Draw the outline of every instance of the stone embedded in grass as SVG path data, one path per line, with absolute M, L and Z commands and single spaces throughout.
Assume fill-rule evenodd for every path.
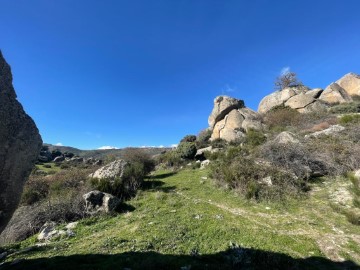
M 90 192 L 83 195 L 86 205 L 86 209 L 89 214 L 95 214 L 99 212 L 102 212 L 109 213 L 115 210 L 121 202 L 120 199 L 110 194 L 96 190 Z

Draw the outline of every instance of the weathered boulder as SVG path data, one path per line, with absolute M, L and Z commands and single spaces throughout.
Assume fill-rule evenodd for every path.
M 319 98 L 319 99 L 331 104 L 338 103 L 343 103 L 352 102 L 352 99 L 350 95 L 341 87 L 336 83 L 332 83 L 322 92 Z
M 17 207 L 23 190 L 23 186 L 33 167 L 37 159 L 42 145 L 42 141 L 38 130 L 34 122 L 25 112 L 22 106 L 17 100 L 16 94 L 12 84 L 12 75 L 10 66 L 8 65 L 0 50 L 0 144 L 0 233 L 4 229 L 11 218 L 14 212 Z
M 333 125 L 328 128 L 317 132 L 316 132 L 306 135 L 305 134 L 305 138 L 316 137 L 323 135 L 332 135 L 336 133 L 338 133 L 346 129 L 343 126 L 339 125 Z
M 313 97 L 314 99 L 319 98 L 319 97 L 324 90 L 320 88 L 316 88 L 311 90 L 310 90 L 306 92 L 305 91 L 305 95 Z
M 86 205 L 86 209 L 89 214 L 94 214 L 98 212 L 103 212 L 108 213 L 113 211 L 117 208 L 121 201 L 116 197 L 110 194 L 106 193 L 96 190 L 90 192 L 83 195 Z
M 285 106 L 287 106 L 294 109 L 300 109 L 304 108 L 315 101 L 315 100 L 312 95 L 306 95 L 305 93 L 301 93 L 297 95 L 292 97 L 285 102 Z
M 232 98 L 225 96 L 220 96 L 215 99 L 214 108 L 209 118 L 210 129 L 212 130 L 212 134 L 210 140 L 222 139 L 228 141 L 232 141 L 240 139 L 244 137 L 246 132 L 250 129 L 262 129 L 261 119 L 258 113 L 248 108 L 244 107 L 245 106 L 243 101 Z M 214 114 L 214 112 L 218 112 L 219 103 L 221 106 L 221 112 L 223 113 L 218 114 Z M 238 108 L 234 108 L 232 104 L 238 104 Z M 229 100 L 232 102 L 226 102 L 222 103 L 223 100 Z M 229 107 L 224 106 L 228 104 Z M 220 103 L 218 102 L 220 99 Z M 217 115 L 217 117 L 213 116 Z
M 284 90 L 274 92 L 264 97 L 261 101 L 258 107 L 258 112 L 261 113 L 265 113 L 272 109 L 274 107 L 282 105 L 291 98 L 297 95 L 304 93 L 308 90 L 309 90 L 307 87 L 303 86 L 296 86 L 294 87 L 290 87 L 282 89 Z
M 296 139 L 294 134 L 290 132 L 284 131 L 283 131 L 275 137 L 274 142 L 280 144 L 287 144 L 291 143 L 293 144 L 300 143 L 298 139 Z
M 337 81 L 336 82 L 339 86 L 345 90 L 350 96 L 356 95 L 360 96 L 360 75 L 353 73 L 348 73 Z
M 113 179 L 122 177 L 125 169 L 128 164 L 125 160 L 120 159 L 112 162 L 102 167 L 96 171 L 91 175 L 92 178 L 105 179 Z
M 235 109 L 243 108 L 245 103 L 241 100 L 233 98 L 226 96 L 219 96 L 214 99 L 214 107 L 209 117 L 208 121 L 210 128 L 213 128 L 216 123 L 220 120 L 224 118 L 229 112 Z

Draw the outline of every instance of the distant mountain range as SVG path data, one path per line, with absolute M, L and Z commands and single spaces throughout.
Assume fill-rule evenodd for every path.
M 50 152 L 57 149 L 63 153 L 68 152 L 70 152 L 77 156 L 85 158 L 89 158 L 92 157 L 96 159 L 103 159 L 108 156 L 113 156 L 117 158 L 122 158 L 124 151 L 128 148 L 116 149 L 105 149 L 87 150 L 83 150 L 72 147 L 66 146 L 60 146 L 44 143 L 44 146 L 48 146 Z M 143 148 L 137 148 L 144 150 L 144 151 L 152 156 L 162 153 L 162 152 L 170 150 L 172 148 L 168 148 L 164 147 L 163 148 L 157 147 L 145 147 Z M 135 148 L 137 147 L 133 147 L 131 148 Z

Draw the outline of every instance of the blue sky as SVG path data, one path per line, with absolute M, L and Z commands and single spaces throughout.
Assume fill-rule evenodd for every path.
M 0 32 L 0 48 L 13 69 L 14 83 L 19 99 L 28 113 L 35 119 L 45 143 L 59 143 L 84 149 L 93 149 L 106 145 L 120 147 L 170 145 L 176 143 L 186 134 L 196 134 L 207 126 L 207 119 L 212 109 L 214 97 L 225 94 L 244 100 L 246 105 L 256 110 L 261 98 L 273 91 L 273 82 L 283 68 L 288 68 L 297 73 L 300 80 L 310 87 L 324 87 L 351 71 L 360 74 L 360 0 L 340 0 L 324 1 L 320 0 L 282 1 L 269 0 L 249 1 L 201 0 L 127 1 L 63 0 L 59 1 L 37 0 L 0 0 L 1 17 Z

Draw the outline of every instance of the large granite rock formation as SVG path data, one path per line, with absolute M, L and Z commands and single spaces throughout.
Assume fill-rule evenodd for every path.
M 262 124 L 259 115 L 254 111 L 250 109 L 245 107 L 244 101 L 226 96 L 217 96 L 214 101 L 214 107 L 209 117 L 208 121 L 210 128 L 212 132 L 211 140 L 219 139 L 223 139 L 227 141 L 233 141 L 244 137 L 246 132 L 250 129 L 262 129 Z
M 0 231 L 1 233 L 9 221 L 18 205 L 23 189 L 24 184 L 32 169 L 40 151 L 42 144 L 42 140 L 38 130 L 34 122 L 24 111 L 22 106 L 17 100 L 16 94 L 12 84 L 12 75 L 10 66 L 8 65 L 0 50 Z
M 353 101 L 350 95 L 341 87 L 336 83 L 332 83 L 326 88 L 320 96 L 319 99 L 324 101 L 330 104 L 342 103 L 346 103 L 351 102 Z
M 350 96 L 356 95 L 360 96 L 360 75 L 353 73 L 348 73 L 336 82 L 339 86 L 345 90 Z
M 258 108 L 258 113 L 265 113 L 277 106 L 284 105 L 292 108 L 302 113 L 309 112 L 317 110 L 325 109 L 328 107 L 326 103 L 318 99 L 321 94 L 322 94 L 323 90 L 318 88 L 311 90 L 307 87 L 303 86 L 295 86 L 286 88 L 280 91 L 277 91 L 269 95 L 264 97 L 261 101 Z

